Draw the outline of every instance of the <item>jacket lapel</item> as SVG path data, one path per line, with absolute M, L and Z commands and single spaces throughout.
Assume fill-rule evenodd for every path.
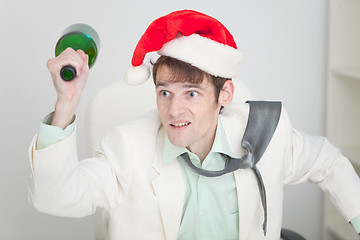
M 177 160 L 172 161 L 164 166 L 162 155 L 164 136 L 164 131 L 162 128 L 159 132 L 157 142 L 157 146 L 153 167 L 159 175 L 153 179 L 152 183 L 155 194 L 158 200 L 159 207 L 163 225 L 166 237 L 166 239 L 176 239 L 181 220 L 184 201 L 185 191 L 184 181 L 181 170 L 180 166 Z
M 260 196 L 258 185 L 255 175 L 251 169 L 241 169 L 234 172 L 237 190 L 238 199 L 239 219 L 239 239 L 248 239 L 250 231 L 262 231 L 262 227 L 257 225 L 254 221 L 256 216 L 261 218 L 259 209 L 261 209 L 261 205 Z

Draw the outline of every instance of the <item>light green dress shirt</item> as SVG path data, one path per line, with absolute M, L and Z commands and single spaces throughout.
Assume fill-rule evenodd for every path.
M 239 235 L 238 224 L 238 211 L 236 185 L 233 173 L 227 174 L 217 177 L 206 177 L 199 175 L 188 168 L 184 164 L 180 164 L 182 168 L 185 182 L 185 187 L 186 191 L 181 222 L 178 234 L 178 239 L 216 240 L 220 239 L 229 240 L 238 239 Z M 190 152 L 185 148 L 182 148 L 172 145 L 168 138 L 165 139 L 163 157 L 165 162 L 175 161 L 180 154 L 188 151 L 190 159 L 195 166 L 208 170 L 222 170 L 225 165 L 225 160 L 219 153 L 223 153 L 232 157 L 240 158 L 234 154 L 230 148 L 223 128 L 220 121 L 217 128 L 215 139 L 212 148 L 210 152 L 201 164 L 200 160 L 197 155 Z
M 238 220 L 237 199 L 235 181 L 233 173 L 219 177 L 206 179 L 206 177 L 199 176 L 181 164 L 185 180 L 186 192 L 183 210 L 183 214 L 178 236 L 178 239 L 195 239 L 192 234 L 196 234 L 197 239 L 235 239 L 238 234 Z M 233 157 L 240 157 L 233 154 L 227 142 L 225 133 L 220 122 L 219 122 L 214 143 L 211 151 L 204 161 L 202 167 L 198 157 L 194 154 L 190 153 L 190 158 L 194 165 L 209 170 L 218 170 L 224 168 L 224 161 L 217 152 L 222 152 Z M 50 125 L 54 113 L 50 113 L 41 121 L 36 144 L 36 149 L 43 149 L 64 139 L 71 135 L 75 128 L 75 121 L 76 117 L 74 116 L 72 123 L 64 129 Z M 178 148 L 172 145 L 166 137 L 164 149 L 164 161 L 173 161 L 182 153 L 189 151 L 185 148 Z M 360 235 L 360 215 L 350 221 L 357 233 Z M 211 199 L 205 198 L 211 194 Z M 227 236 L 218 238 L 212 236 Z M 225 196 L 229 196 L 227 200 Z

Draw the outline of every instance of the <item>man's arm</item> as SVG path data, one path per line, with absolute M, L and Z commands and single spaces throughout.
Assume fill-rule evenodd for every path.
M 315 183 L 329 196 L 331 200 L 340 211 L 347 221 L 352 223 L 358 233 L 358 225 L 357 220 L 360 215 L 360 180 L 349 160 L 342 154 L 340 150 L 334 146 L 324 137 L 312 136 L 296 130 L 292 130 L 291 142 L 289 149 L 289 159 L 292 159 L 288 165 L 286 178 L 285 179 L 286 183 L 293 184 L 304 182 L 306 181 Z
M 68 48 L 57 57 L 48 60 L 47 65 L 53 81 L 57 94 L 57 101 L 55 107 L 55 111 L 44 118 L 42 122 L 37 136 L 36 149 L 42 149 L 64 139 L 70 135 L 74 129 L 74 125 L 73 123 L 75 118 L 74 114 L 80 99 L 81 94 L 85 86 L 87 80 L 89 68 L 88 67 L 88 56 L 81 50 L 75 51 L 71 48 Z M 77 77 L 72 81 L 64 81 L 59 75 L 61 68 L 66 65 L 71 65 L 75 67 L 77 71 Z
M 88 57 L 82 50 L 78 50 L 75 52 L 72 48 L 68 48 L 57 57 L 48 60 L 47 65 L 53 80 L 54 85 L 57 93 L 57 100 L 52 120 L 51 125 L 61 127 L 59 128 L 65 129 L 71 122 L 75 113 L 77 107 L 80 100 L 81 95 L 85 87 L 88 76 L 89 69 L 88 64 Z M 59 74 L 62 67 L 67 65 L 71 65 L 77 70 L 77 75 L 75 79 L 71 81 L 64 81 Z
M 88 182 L 95 181 L 100 185 L 102 181 L 108 181 L 107 185 L 112 186 L 114 177 L 108 172 L 111 172 L 110 166 L 104 162 L 89 160 L 83 163 L 91 162 L 91 167 L 86 168 L 82 167 L 77 157 L 75 127 L 73 121 L 75 112 L 88 77 L 88 56 L 81 50 L 75 51 L 69 47 L 57 57 L 50 59 L 47 64 L 50 73 L 57 93 L 57 100 L 54 112 L 46 117 L 40 127 L 39 131 L 30 148 L 29 152 L 31 171 L 29 182 L 29 197 L 35 208 L 46 213 L 62 216 L 67 216 L 80 217 L 92 213 L 97 205 L 102 205 L 103 198 L 100 194 L 102 191 L 95 186 L 89 186 Z M 61 69 L 64 65 L 70 65 L 74 66 L 77 72 L 77 77 L 71 81 L 64 81 L 59 74 Z M 100 172 L 90 174 L 95 167 Z

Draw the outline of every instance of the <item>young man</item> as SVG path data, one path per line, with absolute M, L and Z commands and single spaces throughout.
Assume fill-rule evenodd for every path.
M 129 83 L 138 84 L 148 80 L 149 70 L 143 63 L 145 55 L 152 51 L 158 51 L 162 56 L 154 63 L 153 76 L 156 89 L 158 109 L 135 120 L 118 126 L 104 138 L 95 158 L 77 161 L 74 114 L 88 75 L 87 56 L 81 51 L 66 50 L 56 58 L 49 60 L 48 64 L 58 96 L 54 113 L 46 117 L 30 149 L 32 171 L 30 195 L 33 204 L 38 210 L 59 216 L 80 217 L 92 214 L 99 207 L 108 213 L 106 223 L 108 239 L 279 239 L 281 226 L 283 189 L 284 184 L 308 181 L 317 183 L 324 191 L 328 192 L 347 220 L 352 222 L 355 228 L 359 228 L 360 204 L 360 181 L 348 160 L 324 138 L 310 136 L 293 129 L 286 113 L 283 108 L 275 132 L 264 154 L 256 166 L 266 191 L 266 199 L 260 191 L 259 177 L 248 167 L 214 177 L 205 177 L 189 166 L 194 165 L 200 169 L 212 172 L 222 170 L 228 158 L 240 158 L 249 152 L 240 145 L 248 122 L 249 104 L 231 104 L 234 88 L 231 78 L 235 77 L 239 69 L 241 54 L 228 30 L 217 20 L 198 12 L 186 10 L 171 13 L 154 21 L 141 38 L 134 52 L 131 68 L 125 77 Z M 79 73 L 73 82 L 64 82 L 59 76 L 60 67 L 72 64 Z

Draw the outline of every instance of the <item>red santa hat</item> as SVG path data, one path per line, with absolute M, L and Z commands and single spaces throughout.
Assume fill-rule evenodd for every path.
M 190 64 L 212 75 L 227 78 L 232 78 L 237 76 L 241 62 L 241 51 L 238 50 L 233 37 L 223 24 L 211 17 L 196 11 L 188 10 L 182 10 L 170 13 L 153 21 L 142 36 L 137 45 L 133 54 L 132 61 L 132 67 L 125 73 L 125 79 L 129 84 L 136 85 L 143 83 L 150 77 L 150 68 L 144 63 L 145 55 L 150 52 L 156 51 L 161 55 L 172 57 Z

